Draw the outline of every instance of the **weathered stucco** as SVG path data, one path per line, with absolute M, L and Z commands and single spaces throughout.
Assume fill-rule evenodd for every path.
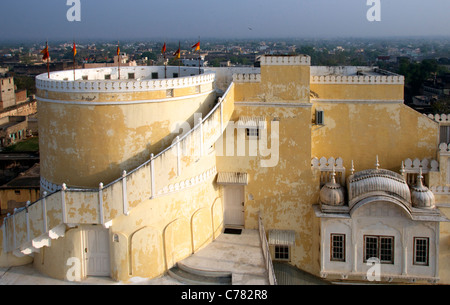
M 180 124 L 180 133 L 172 134 L 175 122 L 186 122 L 194 128 L 194 112 L 201 112 L 205 116 L 215 105 L 215 95 L 210 84 L 174 89 L 174 96 L 182 99 L 134 103 L 138 101 L 167 98 L 167 90 L 154 90 L 150 92 L 95 93 L 37 91 L 43 100 L 39 103 L 42 176 L 52 183 L 88 187 L 88 190 L 70 189 L 65 193 L 58 192 L 46 198 L 48 229 L 58 227 L 64 220 L 61 200 L 64 195 L 65 221 L 71 228 L 34 255 L 34 266 L 52 277 L 67 279 L 67 259 L 75 257 L 83 261 L 83 232 L 93 226 L 107 225 L 110 243 L 111 278 L 128 283 L 133 277 L 152 278 L 162 275 L 178 261 L 201 249 L 221 234 L 224 224 L 224 187 L 216 183 L 216 172 L 246 172 L 249 182 L 244 188 L 244 228 L 257 229 L 260 214 L 267 232 L 274 229 L 295 231 L 295 243 L 291 248 L 290 264 L 320 276 L 321 227 L 324 223 L 315 216 L 313 205 L 317 204 L 320 188 L 320 172 L 311 169 L 312 157 L 341 157 L 348 176 L 352 160 L 357 171 L 374 168 L 377 154 L 382 168 L 399 171 L 402 161 L 408 158 L 439 158 L 437 146 L 439 127 L 437 123 L 403 105 L 403 84 L 389 82 L 346 84 L 311 83 L 311 70 L 308 57 L 298 57 L 292 66 L 287 64 L 290 57 L 269 57 L 262 62 L 259 76 L 241 77 L 229 87 L 219 108 L 205 121 L 185 138 Z M 224 130 L 242 118 L 263 117 L 266 125 L 257 139 L 249 139 L 242 130 L 233 134 L 229 143 Z M 441 283 L 450 283 L 448 238 L 450 234 L 449 223 L 440 223 L 439 264 Z M 43 235 L 42 201 L 29 209 L 31 239 Z M 447 182 L 447 157 L 440 156 L 440 172 L 428 174 L 428 183 L 450 186 Z M 17 243 L 27 244 L 26 216 L 22 213 L 16 217 Z M 122 177 L 123 169 L 128 172 L 149 159 L 151 153 L 159 152 L 172 144 L 176 135 L 183 137 L 182 141 L 130 174 Z M 436 195 L 437 202 L 445 205 L 440 209 L 449 217 L 447 195 Z M 316 109 L 324 112 L 324 125 L 315 124 Z M 239 146 L 238 132 L 244 136 L 245 149 Z M 232 142 L 235 148 L 231 154 L 226 149 Z M 9 221 L 5 227 L 11 233 L 13 226 Z M 250 152 L 250 147 L 256 148 L 257 155 Z M 14 241 L 9 234 L 7 244 Z

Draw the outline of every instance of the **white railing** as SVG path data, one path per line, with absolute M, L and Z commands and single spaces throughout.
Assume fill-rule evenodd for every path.
M 210 73 L 193 76 L 175 78 L 159 79 L 131 79 L 111 80 L 99 79 L 98 74 L 100 70 L 110 71 L 115 68 L 102 68 L 100 69 L 91 69 L 76 70 L 77 76 L 77 80 L 73 81 L 73 73 L 71 77 L 70 72 L 55 72 L 50 74 L 50 80 L 46 74 L 37 75 L 36 80 L 36 88 L 42 90 L 48 90 L 58 92 L 62 92 L 83 93 L 88 92 L 92 93 L 99 92 L 133 92 L 159 90 L 163 90 L 181 88 L 195 86 L 214 82 L 215 78 L 215 73 Z M 91 80 L 82 80 L 82 76 L 88 76 L 91 70 L 92 73 L 96 72 L 96 76 Z M 127 67 L 125 72 L 135 72 L 137 67 Z M 103 72 L 105 73 L 109 74 L 112 72 Z M 66 75 L 67 80 L 63 80 Z
M 371 76 L 356 76 L 334 75 L 323 75 L 321 76 L 311 76 L 310 83 L 313 84 L 364 84 L 364 85 L 368 84 L 372 84 L 379 85 L 377 84 L 390 85 L 404 85 L 404 77 L 400 75 L 390 76 L 383 75 Z
M 444 122 L 450 122 L 450 114 L 424 114 L 424 115 L 433 120 L 437 122 L 443 123 Z
M 266 234 L 262 220 L 261 215 L 259 215 L 258 220 L 258 225 L 261 244 L 263 254 L 265 262 L 265 267 L 268 274 L 268 280 L 270 285 L 277 285 L 277 282 L 270 252 L 269 245 L 267 239 Z
M 312 169 L 320 171 L 320 185 L 322 186 L 327 183 L 331 181 L 331 173 L 334 171 L 336 175 L 336 181 L 342 185 L 346 184 L 345 180 L 346 178 L 346 170 L 343 164 L 343 159 L 340 157 L 337 158 L 331 157 L 328 159 L 325 157 L 320 158 L 314 157 L 311 161 L 311 165 Z
M 261 82 L 261 74 L 259 73 L 237 73 L 233 75 L 233 82 L 238 83 L 256 83 Z
M 125 216 L 142 201 L 164 195 L 202 182 L 216 173 L 215 167 L 205 169 L 199 166 L 200 161 L 185 165 L 180 162 L 181 154 L 180 147 L 184 147 L 189 154 L 194 154 L 200 158 L 207 155 L 206 151 L 222 134 L 234 110 L 234 86 L 232 82 L 225 94 L 205 118 L 200 120 L 196 126 L 182 137 L 177 139 L 172 145 L 147 161 L 128 173 L 124 171 L 121 177 L 105 186 L 99 182 L 99 188 L 91 189 L 70 188 L 63 184 L 58 190 L 51 194 L 43 193 L 43 198 L 23 208 L 15 210 L 13 215 L 9 215 L 5 218 L 1 228 L 3 235 L 3 252 L 12 252 L 18 256 L 28 255 L 34 252 L 38 252 L 41 247 L 50 245 L 50 240 L 64 236 L 66 225 L 71 226 L 77 224 L 101 224 L 108 227 L 111 220 L 120 215 L 120 210 Z M 177 169 L 176 177 L 167 178 L 174 165 Z M 182 175 L 184 170 L 195 176 L 188 179 Z M 170 191 L 157 194 L 157 190 L 166 188 Z M 196 145 L 195 138 L 200 140 L 201 146 Z

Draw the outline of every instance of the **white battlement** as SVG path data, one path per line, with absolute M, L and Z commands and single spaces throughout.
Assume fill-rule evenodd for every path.
M 164 69 L 160 67 L 125 67 L 121 69 L 121 80 L 117 79 L 118 72 L 118 68 L 82 69 L 76 71 L 74 82 L 73 71 L 63 71 L 50 73 L 50 80 L 46 74 L 42 74 L 36 77 L 36 89 L 60 92 L 133 92 L 159 90 L 174 89 L 195 86 L 210 83 L 215 81 L 215 74 L 211 73 L 190 76 L 189 72 L 196 73 L 190 68 L 183 68 L 182 77 L 176 78 L 168 78 L 164 79 Z M 158 73 L 158 79 L 150 79 L 153 73 Z M 168 70 L 168 75 L 173 75 L 173 69 Z M 130 74 L 133 74 L 134 78 L 130 79 Z M 111 76 L 116 75 L 116 80 Z M 104 79 L 107 77 L 111 77 L 111 79 Z M 199 69 L 195 69 L 197 74 Z
M 311 60 L 310 56 L 305 55 L 289 56 L 281 56 L 264 55 L 260 58 L 261 62 L 261 66 L 300 66 L 298 65 L 304 66 L 308 66 L 311 64 Z

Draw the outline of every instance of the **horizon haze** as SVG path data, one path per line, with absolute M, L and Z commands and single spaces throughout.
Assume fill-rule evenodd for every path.
M 68 21 L 67 12 L 72 6 L 67 5 L 65 0 L 48 0 L 44 2 L 29 0 L 17 0 L 1 3 L 4 14 L 0 20 L 0 41 L 83 40 L 116 40 L 161 39 L 168 40 L 197 38 L 240 39 L 284 38 L 321 38 L 344 37 L 368 38 L 416 36 L 450 36 L 450 19 L 447 15 L 450 10 L 450 1 L 432 0 L 427 1 L 411 0 L 380 1 L 381 5 L 380 13 L 381 21 L 368 22 L 367 13 L 371 7 L 366 0 L 349 0 L 343 1 L 321 0 L 284 0 L 280 1 L 258 0 L 234 0 L 222 1 L 196 0 L 185 1 L 177 0 L 156 1 L 136 0 L 129 2 L 121 0 L 80 0 L 80 21 Z

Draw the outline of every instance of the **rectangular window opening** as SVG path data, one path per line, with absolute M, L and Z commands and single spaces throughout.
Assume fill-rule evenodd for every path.
M 343 234 L 331 234 L 331 245 L 330 250 L 331 248 L 330 260 L 333 261 L 339 261 L 344 262 L 345 260 L 345 235 Z
M 415 237 L 414 240 L 414 265 L 418 265 L 427 266 L 429 265 L 429 238 L 425 237 Z
M 276 260 L 289 261 L 290 259 L 290 251 L 289 246 L 283 245 L 275 245 L 274 259 Z
M 247 137 L 252 138 L 259 138 L 259 128 L 246 128 L 246 133 Z
M 394 264 L 394 236 L 364 236 L 364 263 L 371 258 L 375 258 L 379 259 L 381 263 Z

